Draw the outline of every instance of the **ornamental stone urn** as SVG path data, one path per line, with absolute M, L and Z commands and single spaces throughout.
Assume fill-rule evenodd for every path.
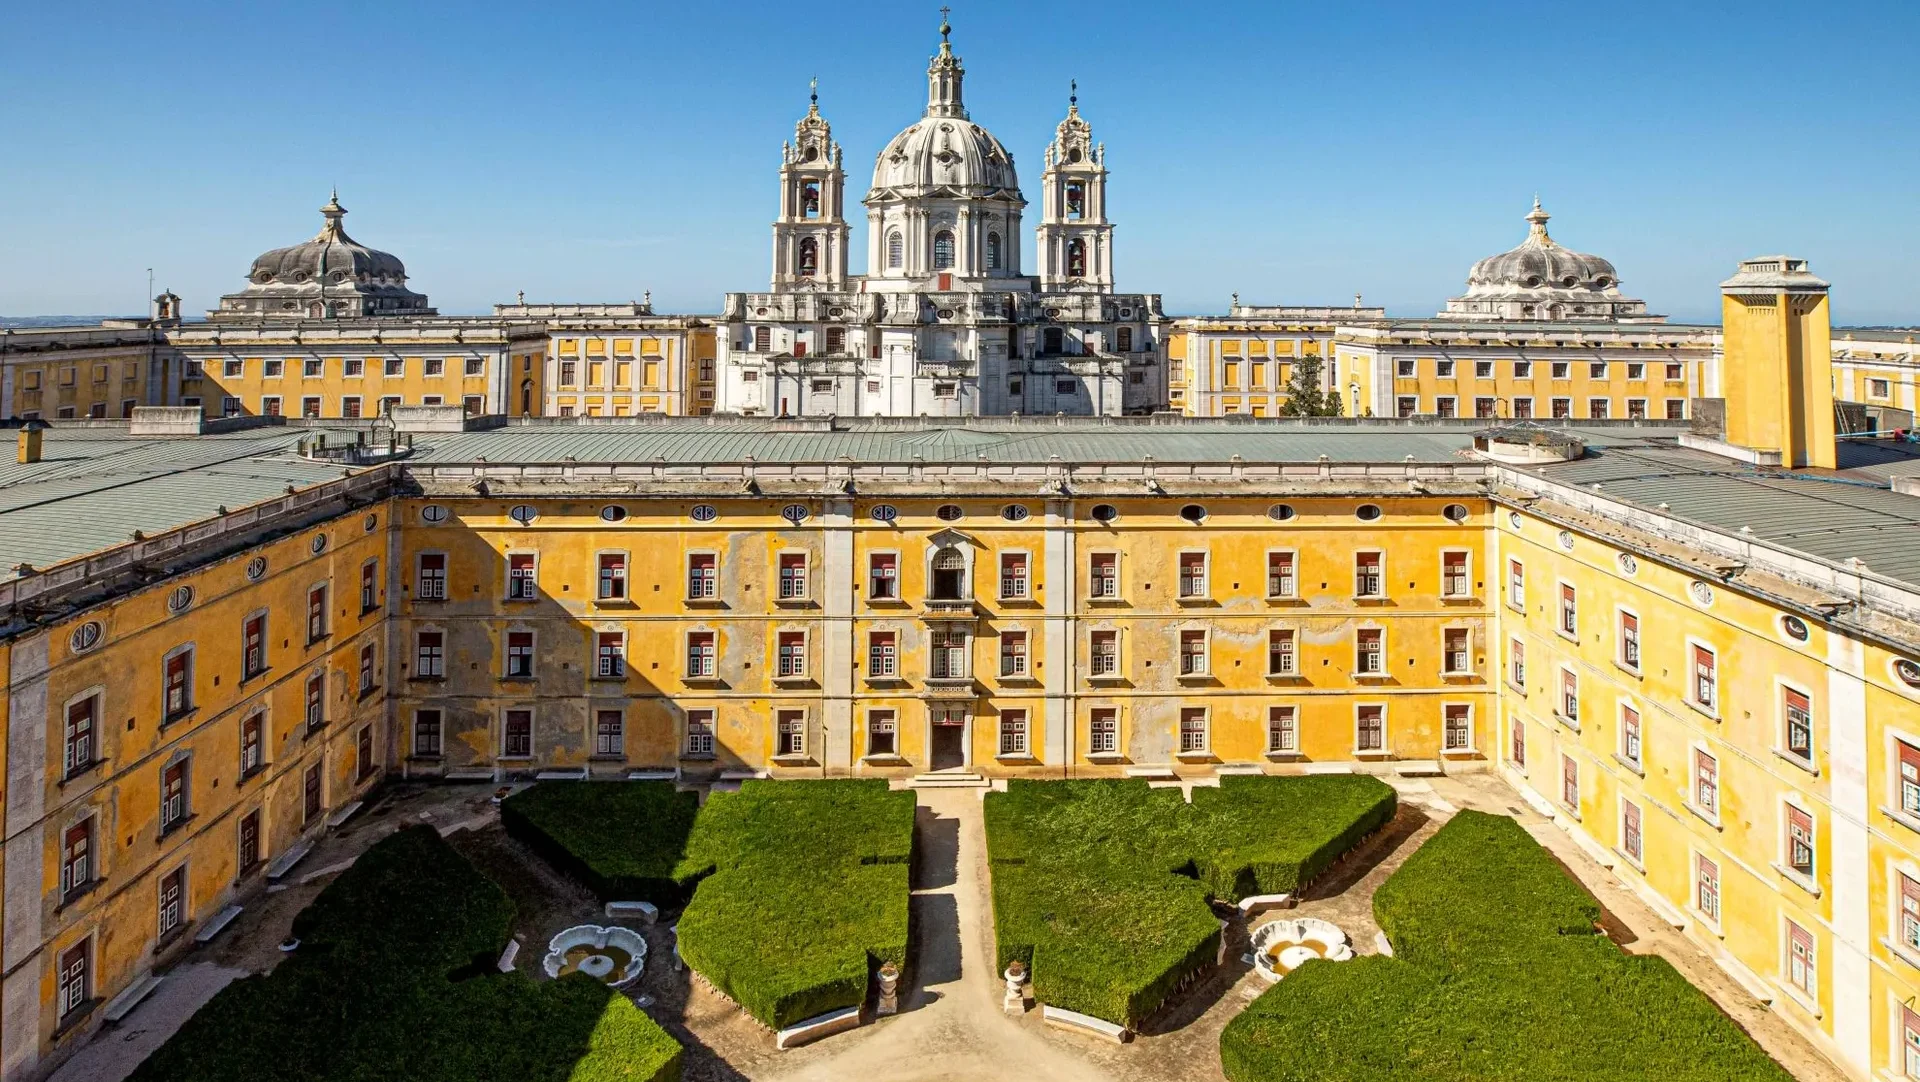
M 901 973 L 892 962 L 884 963 L 878 972 L 879 986 L 879 998 L 876 1012 L 876 1016 L 886 1016 L 898 1013 L 898 984 Z
M 1023 1014 L 1030 1008 L 1030 982 L 1026 967 L 1022 961 L 1016 959 L 1010 963 L 1004 974 L 1005 984 L 1005 992 L 1003 998 L 1003 1011 L 1009 1014 Z

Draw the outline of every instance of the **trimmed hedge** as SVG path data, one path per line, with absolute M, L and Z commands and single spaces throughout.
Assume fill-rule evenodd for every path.
M 398 832 L 372 846 L 294 920 L 302 946 L 268 975 L 245 977 L 221 990 L 130 1075 L 130 1082 L 361 1082 L 368 1079 L 419 1082 L 675 1082 L 681 1077 L 681 1048 L 671 1036 L 614 990 L 581 974 L 538 985 L 519 973 L 498 973 L 493 964 L 509 935 L 515 909 L 503 891 L 425 825 Z
M 1414 854 L 1374 895 L 1374 910 L 1396 953 L 1340 963 L 1309 962 L 1269 990 L 1224 1029 L 1220 1043 L 1223 1068 L 1232 1082 L 1368 1082 L 1412 1078 L 1441 1082 L 1553 1079 L 1580 1082 L 1641 1078 L 1673 1082 L 1788 1082 L 1791 1076 L 1661 957 L 1625 954 L 1598 931 L 1599 905 L 1512 818 L 1462 811 Z
M 1221 933 L 1208 899 L 1232 902 L 1250 894 L 1294 891 L 1311 881 L 1362 838 L 1392 818 L 1397 804 L 1391 787 L 1366 776 L 1228 777 L 1218 789 L 1197 787 L 1188 805 L 1177 789 L 1153 789 L 1144 780 L 1010 781 L 1006 792 L 987 795 L 985 811 L 993 891 L 998 968 L 1018 958 L 1032 971 L 1034 994 L 1043 1002 L 1131 1027 L 1153 1013 L 1188 975 L 1213 963 Z
M 871 971 L 887 961 L 905 969 L 910 936 L 908 896 L 915 799 L 910 791 L 891 791 L 882 780 L 755 781 L 744 782 L 740 792 L 711 794 L 699 817 L 677 875 L 700 881 L 678 925 L 680 952 L 688 964 L 762 1023 L 776 1029 L 830 1011 L 865 1003 Z
M 690 888 L 677 874 L 699 809 L 698 795 L 665 781 L 572 782 L 540 782 L 507 798 L 501 805 L 502 822 L 509 835 L 527 844 L 557 868 L 588 886 L 602 901 L 643 900 L 664 908 L 683 904 Z

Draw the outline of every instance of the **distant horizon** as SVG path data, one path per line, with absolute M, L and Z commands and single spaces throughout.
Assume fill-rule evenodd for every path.
M 1681 323 L 1717 323 L 1717 288 L 1741 259 L 1785 251 L 1832 283 L 1835 322 L 1858 327 L 1920 323 L 1920 280 L 1905 265 L 1920 225 L 1909 178 L 1920 171 L 1913 84 L 1873 74 L 1902 70 L 1920 5 L 1869 0 L 1806 13 L 1779 0 L 1755 0 L 1738 19 L 1688 6 L 1624 0 L 1597 23 L 1582 11 L 1503 0 L 1443 11 L 1409 0 L 1378 0 L 1364 9 L 1272 8 L 1225 0 L 1179 8 L 1120 0 L 1089 20 L 1084 9 L 977 0 L 952 12 L 970 114 L 1012 150 L 1036 221 L 1042 153 L 1078 79 L 1079 110 L 1107 148 L 1118 288 L 1161 294 L 1170 313 L 1223 314 L 1234 291 L 1250 303 L 1347 306 L 1356 292 L 1401 319 L 1436 315 L 1477 260 L 1519 244 L 1536 193 L 1560 244 L 1613 261 L 1624 292 Z M 0 75 L 0 119 L 17 147 L 0 213 L 0 309 L 59 314 L 144 307 L 148 272 L 198 313 L 240 288 L 254 256 L 314 236 L 329 189 L 337 184 L 353 238 L 404 260 L 413 286 L 444 313 L 483 313 L 523 290 L 538 303 L 653 297 L 657 311 L 709 313 L 726 293 L 767 289 L 779 149 L 806 110 L 809 78 L 845 152 L 854 272 L 865 265 L 865 191 L 874 156 L 924 108 L 926 58 L 937 46 L 938 7 L 848 0 L 835 19 L 795 22 L 768 0 L 658 8 L 585 1 L 535 13 L 495 0 L 390 7 L 350 0 L 319 7 L 195 2 L 165 21 L 126 0 L 105 0 L 84 18 L 57 6 L 27 7 L 11 22 L 25 48 Z M 353 53 L 352 70 L 401 76 L 286 78 L 285 45 L 314 35 L 317 14 Z M 1779 72 L 1795 107 L 1786 114 L 1746 107 L 1755 72 Z M 581 32 L 644 43 L 634 63 L 609 64 L 580 52 Z M 532 57 L 508 78 L 480 57 Z M 1032 63 L 1039 42 L 1073 42 L 1057 59 Z M 676 63 L 698 41 L 718 62 Z

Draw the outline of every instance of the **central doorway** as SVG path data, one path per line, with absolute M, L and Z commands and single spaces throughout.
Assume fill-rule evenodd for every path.
M 963 770 L 967 764 L 966 746 L 967 714 L 961 709 L 935 707 L 930 726 L 930 771 Z

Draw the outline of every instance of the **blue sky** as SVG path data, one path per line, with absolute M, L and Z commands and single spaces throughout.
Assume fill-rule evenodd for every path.
M 1612 259 L 1628 292 L 1677 318 L 1717 319 L 1716 285 L 1741 257 L 1787 251 L 1833 282 L 1838 322 L 1920 322 L 1920 279 L 1909 262 L 1920 236 L 1920 155 L 1910 45 L 1920 27 L 1920 3 L 1713 3 L 1205 3 L 961 0 L 952 14 L 971 114 L 1012 149 L 1037 218 L 1040 155 L 1078 77 L 1083 112 L 1108 147 L 1120 288 L 1164 293 L 1169 312 L 1220 312 L 1234 290 L 1251 303 L 1384 303 L 1393 314 L 1429 315 L 1460 287 L 1472 261 L 1518 243 L 1536 190 L 1562 243 Z M 9 60 L 0 71 L 0 314 L 138 311 L 149 266 L 197 312 L 238 286 L 254 254 L 313 235 L 329 185 L 338 184 L 354 237 L 402 256 L 416 286 L 447 313 L 481 311 L 523 289 L 530 300 L 629 300 L 651 289 L 658 310 L 713 312 L 725 290 L 765 289 L 778 148 L 804 110 L 810 75 L 847 156 L 857 251 L 864 242 L 863 193 L 877 149 L 920 114 L 939 16 L 935 2 L 605 4 L 292 2 L 141 4 L 20 4 L 8 15 Z

